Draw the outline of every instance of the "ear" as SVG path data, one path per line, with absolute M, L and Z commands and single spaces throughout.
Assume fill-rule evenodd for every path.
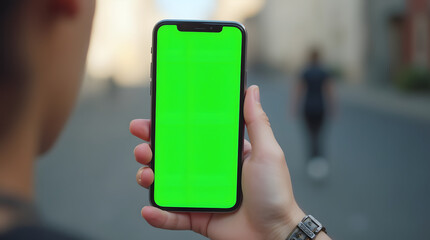
M 48 0 L 49 2 L 50 9 L 49 10 L 50 15 L 57 16 L 61 15 L 59 16 L 73 17 L 77 15 L 79 10 L 79 0 Z

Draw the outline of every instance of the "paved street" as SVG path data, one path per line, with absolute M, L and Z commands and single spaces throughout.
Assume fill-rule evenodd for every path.
M 276 136 L 285 152 L 292 177 L 297 200 L 304 210 L 318 218 L 327 226 L 329 233 L 337 239 L 410 239 L 411 230 L 418 236 L 427 236 L 430 193 L 428 185 L 430 181 L 430 121 L 385 112 L 349 101 L 344 95 L 340 100 L 339 110 L 326 132 L 326 153 L 331 165 L 329 178 L 322 182 L 314 182 L 307 177 L 305 169 L 305 140 L 302 127 L 298 119 L 291 116 L 288 106 L 290 88 L 281 75 L 266 76 L 259 74 L 250 74 L 249 82 L 261 85 L 262 103 L 270 118 Z M 42 214 L 51 223 L 68 231 L 96 239 L 204 239 L 188 231 L 176 232 L 155 229 L 146 224 L 140 216 L 141 207 L 148 204 L 148 193 L 136 184 L 135 175 L 139 165 L 134 161 L 133 148 L 140 142 L 128 133 L 128 125 L 131 119 L 149 117 L 150 100 L 148 87 L 141 87 L 132 89 L 112 88 L 90 94 L 84 94 L 65 132 L 54 150 L 38 163 L 37 190 L 37 201 Z

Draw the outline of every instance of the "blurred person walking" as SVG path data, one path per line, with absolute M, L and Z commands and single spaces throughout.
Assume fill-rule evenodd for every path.
M 294 106 L 295 109 L 300 109 L 304 123 L 306 127 L 308 138 L 308 157 L 309 159 L 307 169 L 309 176 L 317 180 L 327 177 L 329 173 L 329 165 L 327 161 L 324 157 L 322 134 L 325 126 L 328 113 L 333 113 L 334 103 L 334 88 L 329 71 L 327 69 L 321 62 L 321 55 L 319 50 L 315 49 L 310 52 L 306 65 L 302 71 L 300 78 L 296 85 L 295 93 Z

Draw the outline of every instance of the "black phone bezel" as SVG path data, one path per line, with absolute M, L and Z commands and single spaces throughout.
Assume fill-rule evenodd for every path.
M 232 212 L 238 209 L 242 202 L 242 186 L 241 182 L 242 174 L 242 163 L 245 125 L 243 113 L 244 100 L 247 83 L 246 64 L 247 35 L 245 27 L 241 24 L 237 22 L 225 21 L 205 21 L 183 20 L 162 20 L 156 24 L 153 30 L 152 46 L 151 50 L 152 54 L 151 73 L 151 82 L 150 86 L 151 96 L 151 139 L 150 141 L 153 154 L 152 160 L 150 166 L 153 170 L 155 175 L 155 127 L 156 89 L 157 45 L 157 37 L 159 28 L 165 25 L 176 25 L 180 31 L 214 32 L 217 32 L 225 26 L 234 27 L 238 28 L 242 34 L 242 45 L 241 68 L 240 99 L 239 124 L 238 162 L 237 185 L 237 193 L 236 202 L 234 206 L 230 208 L 202 208 L 180 207 L 165 207 L 157 204 L 154 199 L 155 178 L 153 183 L 150 187 L 150 201 L 152 205 L 163 210 L 178 212 Z

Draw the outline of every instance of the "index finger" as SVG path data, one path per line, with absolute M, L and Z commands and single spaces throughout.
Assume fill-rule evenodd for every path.
M 148 119 L 137 119 L 130 122 L 130 129 L 129 127 L 131 134 L 145 141 L 150 141 L 151 129 L 151 121 Z

